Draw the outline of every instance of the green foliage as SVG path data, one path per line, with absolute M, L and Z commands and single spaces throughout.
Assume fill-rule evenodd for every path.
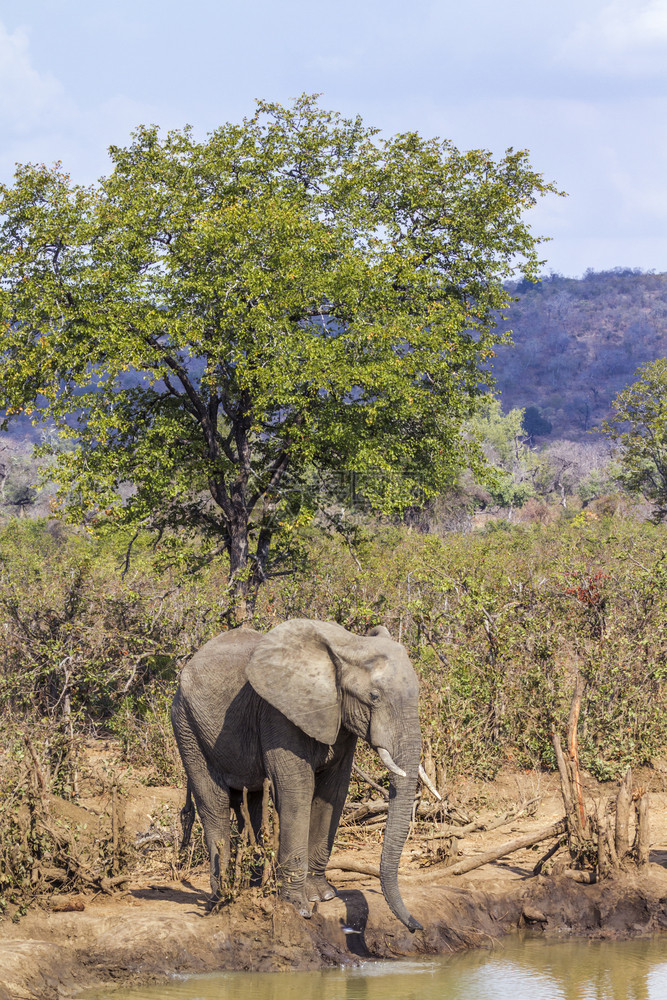
M 96 527 L 191 532 L 203 542 L 202 556 L 225 550 L 241 590 L 264 581 L 271 549 L 286 551 L 295 530 L 313 516 L 319 500 L 309 487 L 311 470 L 378 470 L 366 496 L 380 511 L 400 510 L 443 489 L 462 465 L 479 459 L 458 433 L 485 379 L 480 369 L 501 338 L 493 328 L 510 295 L 502 283 L 515 272 L 536 277 L 538 243 L 521 218 L 537 197 L 556 190 L 530 168 L 525 152 L 509 151 L 496 163 L 486 151 L 461 152 L 448 143 L 408 133 L 384 140 L 362 123 L 321 109 L 315 98 L 302 96 L 289 107 L 259 101 L 255 116 L 220 128 L 198 143 L 188 128 L 161 137 L 155 127 L 139 127 L 127 148 L 111 147 L 111 174 L 89 189 L 74 184 L 58 167 L 20 166 L 13 187 L 0 187 L 0 394 L 6 402 L 8 419 L 21 412 L 52 421 L 77 447 L 56 455 L 53 474 L 67 518 Z
M 521 507 L 535 492 L 531 481 L 536 462 L 535 456 L 527 446 L 527 440 L 523 425 L 524 411 L 515 408 L 504 416 L 499 398 L 487 395 L 480 398 L 474 415 L 467 421 L 466 430 L 471 437 L 482 449 L 487 459 L 493 466 L 492 473 L 486 472 L 485 483 L 495 503 L 504 508 Z
M 583 505 L 587 505 L 591 501 L 610 493 L 614 492 L 618 485 L 618 471 L 616 465 L 611 463 L 607 468 L 595 468 L 584 478 L 578 483 L 576 491 Z
M 614 416 L 603 423 L 603 430 L 619 447 L 620 473 L 618 479 L 629 491 L 639 493 L 655 505 L 654 512 L 656 520 L 660 521 L 667 517 L 667 359 L 663 358 L 640 366 L 638 371 L 639 379 L 618 395 L 613 402 Z

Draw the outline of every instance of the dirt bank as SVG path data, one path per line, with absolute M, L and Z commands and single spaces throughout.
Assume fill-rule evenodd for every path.
M 308 969 L 359 961 L 364 958 L 446 953 L 468 947 L 486 946 L 522 926 L 537 934 L 611 938 L 648 935 L 667 927 L 667 871 L 653 864 L 640 878 L 628 876 L 599 885 L 583 886 L 563 877 L 489 879 L 486 888 L 443 884 L 404 888 L 405 901 L 424 924 L 424 931 L 411 935 L 389 912 L 377 888 L 351 886 L 340 890 L 340 897 L 322 905 L 310 921 L 301 920 L 290 905 L 251 895 L 217 915 L 206 916 L 204 880 L 132 888 L 122 899 L 71 900 L 86 907 L 84 911 L 31 913 L 17 925 L 2 926 L 0 940 L 0 996 L 3 1000 L 69 998 L 85 987 L 131 981 L 157 981 L 172 973 L 201 973 L 220 969 L 272 971 L 291 968 Z
M 173 973 L 199 973 L 222 969 L 283 970 L 289 968 L 312 969 L 376 957 L 445 953 L 469 947 L 484 947 L 520 928 L 550 936 L 580 935 L 598 939 L 650 935 L 667 928 L 667 796 L 660 775 L 651 777 L 652 862 L 638 874 L 625 874 L 598 884 L 582 885 L 563 875 L 533 876 L 533 868 L 544 847 L 522 851 L 457 878 L 437 864 L 423 867 L 428 859 L 422 842 L 407 841 L 401 883 L 404 900 L 425 929 L 411 935 L 389 912 L 375 879 L 337 869 L 330 873 L 340 897 L 320 905 L 310 921 L 302 920 L 290 906 L 251 889 L 225 910 L 209 916 L 206 909 L 208 877 L 204 866 L 195 867 L 183 880 L 173 878 L 168 864 L 132 879 L 122 893 L 53 897 L 18 921 L 0 920 L 0 1000 L 68 998 L 88 987 L 131 981 L 157 981 Z M 485 852 L 519 834 L 535 832 L 563 814 L 556 783 L 551 778 L 515 775 L 488 787 L 465 792 L 492 812 L 510 799 L 538 791 L 540 803 L 536 812 L 512 822 L 510 827 L 480 833 L 460 843 L 460 853 L 468 857 Z M 142 787 L 131 796 L 128 824 L 139 833 L 167 803 L 173 810 L 182 793 L 177 790 Z M 379 862 L 380 832 L 357 841 L 342 828 L 332 863 L 353 859 L 360 866 Z

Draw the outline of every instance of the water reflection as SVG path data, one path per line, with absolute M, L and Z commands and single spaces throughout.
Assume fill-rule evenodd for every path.
M 495 950 L 413 961 L 370 962 L 353 969 L 332 969 L 314 973 L 229 973 L 172 981 L 166 985 L 113 993 L 114 1000 L 248 1000 L 349 1000 L 519 1000 L 664 1000 L 667 996 L 667 936 L 632 942 L 568 942 L 549 944 L 536 940 L 510 943 Z M 108 992 L 86 994 L 87 1000 L 106 1000 Z

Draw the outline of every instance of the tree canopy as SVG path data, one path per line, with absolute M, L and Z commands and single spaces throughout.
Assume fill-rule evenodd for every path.
M 465 425 L 468 434 L 481 448 L 490 467 L 486 485 L 495 504 L 507 508 L 521 507 L 527 499 L 535 495 L 533 480 L 537 466 L 537 458 L 530 449 L 524 427 L 524 410 L 515 408 L 503 415 L 500 399 L 488 394 L 480 398 L 475 412 Z
M 321 109 L 318 98 L 304 95 L 287 107 L 259 101 L 254 116 L 219 128 L 199 142 L 189 127 L 162 135 L 156 127 L 139 127 L 126 148 L 111 147 L 112 172 L 91 187 L 77 186 L 59 166 L 20 165 L 13 185 L 0 187 L 0 395 L 6 403 L 6 421 L 21 412 L 55 425 L 70 444 L 56 455 L 48 476 L 56 481 L 62 515 L 101 527 L 148 528 L 173 539 L 195 532 L 203 555 L 226 550 L 237 589 L 248 594 L 264 579 L 274 554 L 318 505 L 317 477 L 364 472 L 364 494 L 379 510 L 394 511 L 443 489 L 479 453 L 459 433 L 480 392 L 491 383 L 487 363 L 500 339 L 495 323 L 510 299 L 503 282 L 513 275 L 536 277 L 540 239 L 532 234 L 522 214 L 553 187 L 531 168 L 526 151 L 509 150 L 497 161 L 485 150 L 461 152 L 448 142 L 407 133 L 384 139 L 361 121 Z
M 614 416 L 603 423 L 603 430 L 619 447 L 619 480 L 628 490 L 641 494 L 654 505 L 654 515 L 657 522 L 667 518 L 667 359 L 659 359 L 640 366 L 637 372 L 639 379 L 617 395 L 613 402 Z

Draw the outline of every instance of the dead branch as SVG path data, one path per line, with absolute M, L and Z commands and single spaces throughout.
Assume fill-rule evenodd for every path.
M 592 884 L 596 883 L 598 876 L 595 871 L 586 871 L 578 869 L 565 869 L 561 874 L 570 879 L 579 883 L 586 884 Z
M 630 850 L 629 824 L 632 795 L 632 772 L 629 767 L 620 786 L 616 802 L 615 843 L 616 852 L 619 864 L 623 864 Z
M 269 816 L 270 798 L 270 779 L 265 778 L 263 784 L 262 807 L 261 832 L 261 842 L 265 850 L 263 869 L 261 879 L 261 885 L 263 889 L 269 880 L 272 870 L 272 853 L 269 848 L 270 840 L 270 820 Z
M 573 802 L 569 775 L 559 736 L 555 729 L 552 725 L 552 740 L 561 782 L 561 792 L 566 814 L 568 820 L 576 814 Z
M 353 764 L 352 770 L 359 777 L 373 788 L 382 794 L 385 799 L 389 800 L 389 794 L 388 790 L 377 783 L 365 772 L 355 764 Z
M 637 863 L 641 866 L 647 865 L 649 861 L 650 847 L 649 812 L 649 804 L 648 793 L 644 792 L 636 803 L 637 817 L 636 852 Z
M 247 831 L 248 840 L 251 847 L 255 847 L 257 843 L 249 812 L 248 801 L 248 794 L 247 789 L 244 785 L 242 793 L 242 799 L 240 808 L 242 817 L 244 822 L 244 827 Z
M 607 799 L 599 799 L 596 804 L 596 809 L 595 822 L 597 827 L 598 847 L 598 871 L 601 877 L 606 877 L 610 872 L 614 865 L 615 851 L 613 859 L 611 854 L 609 842 L 609 832 L 607 818 Z
M 541 874 L 544 865 L 562 849 L 565 843 L 563 838 L 561 836 L 537 862 L 533 869 L 533 875 L 537 876 L 537 875 Z
M 327 872 L 335 871 L 352 872 L 371 876 L 380 879 L 380 870 L 378 865 L 366 864 L 352 860 L 333 858 L 329 863 L 327 867 Z
M 542 841 L 556 837 L 560 838 L 567 828 L 567 821 L 565 817 L 559 821 L 535 833 L 512 840 L 489 852 L 451 864 L 430 866 L 427 872 L 414 873 L 407 870 L 401 870 L 402 875 L 418 880 L 431 881 L 435 875 L 461 875 L 523 849 L 529 848 Z M 353 872 L 378 878 L 380 874 L 379 866 L 358 862 L 353 859 L 334 857 L 329 863 L 327 871 Z
M 345 818 L 345 823 L 354 825 L 360 823 L 365 819 L 387 813 L 388 809 L 388 801 L 384 800 L 371 800 L 360 805 Z
M 431 839 L 435 837 L 439 839 L 454 836 L 459 836 L 480 831 L 493 831 L 513 821 L 533 808 L 541 800 L 537 796 L 521 803 L 516 807 L 491 820 L 479 819 L 471 821 L 464 825 L 439 825 L 433 833 L 417 835 L 417 839 Z M 381 826 L 388 811 L 388 801 L 372 800 L 363 804 L 345 818 L 346 826 L 363 825 L 364 830 L 373 829 Z M 417 800 L 415 814 L 418 819 L 432 819 L 434 809 L 426 802 Z
M 567 742 L 569 757 L 571 779 L 579 814 L 580 832 L 583 837 L 586 826 L 586 820 L 581 779 L 579 766 L 577 729 L 583 695 L 586 687 L 586 680 L 578 672 L 568 721 Z
M 42 799 L 46 791 L 46 781 L 33 745 L 28 735 L 25 733 L 24 738 L 26 746 L 30 754 L 32 760 L 36 784 Z
M 450 875 L 462 875 L 486 864 L 493 862 L 517 851 L 531 847 L 538 843 L 553 837 L 560 837 L 567 829 L 567 820 L 564 816 L 561 820 L 535 833 L 525 835 L 508 842 L 493 850 L 477 856 L 465 859 L 452 865 L 446 865 L 437 869 L 439 873 Z

